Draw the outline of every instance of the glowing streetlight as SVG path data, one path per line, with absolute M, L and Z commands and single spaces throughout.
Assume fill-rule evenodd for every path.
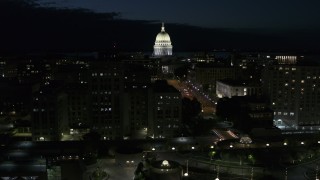
M 287 176 L 288 172 L 287 173 L 287 169 L 286 167 L 285 176 L 285 180 L 287 180 Z
M 175 150 L 175 147 L 173 147 L 170 149 Z
M 253 180 L 253 168 L 251 168 L 251 180 Z
M 217 171 L 217 176 L 215 180 L 219 180 L 219 166 L 218 164 Z
M 153 146 L 152 151 L 155 151 L 155 148 Z
M 186 173 L 184 173 L 184 176 L 188 176 L 188 160 L 186 160 Z

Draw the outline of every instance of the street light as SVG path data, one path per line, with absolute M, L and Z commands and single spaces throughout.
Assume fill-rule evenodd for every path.
M 217 171 L 217 176 L 215 180 L 219 180 L 219 166 L 218 164 Z
M 175 150 L 175 147 L 173 147 L 170 149 Z
M 251 180 L 253 180 L 253 168 L 251 168 Z
M 288 174 L 287 169 L 286 167 L 285 174 L 285 180 L 287 180 L 287 176 Z
M 186 160 L 187 165 L 186 168 L 186 173 L 184 173 L 184 176 L 188 176 L 188 160 Z

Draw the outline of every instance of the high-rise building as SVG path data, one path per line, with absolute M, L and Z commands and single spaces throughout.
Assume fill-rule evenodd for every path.
M 149 120 L 148 135 L 157 138 L 166 138 L 175 136 L 180 127 L 181 121 L 181 108 L 182 104 L 181 97 L 181 93 L 172 86 L 168 85 L 166 81 L 156 81 L 153 87 L 152 97 L 151 101 L 153 105 L 153 117 Z
M 320 114 L 320 66 L 301 65 L 289 64 L 283 64 L 279 65 L 274 65 L 265 69 L 262 76 L 264 93 L 269 97 L 271 107 L 274 111 L 274 116 L 275 124 L 279 126 L 286 127 L 306 129 L 317 127 L 320 127 L 320 122 L 319 118 Z
M 111 139 L 118 139 L 123 138 L 124 134 L 123 127 L 123 114 L 121 111 L 122 109 L 124 85 L 123 80 L 123 70 L 122 63 L 116 62 L 96 62 L 91 65 L 91 75 L 89 79 L 89 93 L 91 93 L 91 120 L 93 130 L 94 130 L 101 134 L 101 135 L 104 140 Z
M 169 34 L 166 32 L 165 31 L 164 23 L 162 23 L 162 25 L 161 32 L 157 34 L 155 42 L 153 55 L 156 57 L 169 56 L 173 55 L 172 54 L 172 49 L 171 40 Z
M 67 96 L 59 87 L 61 86 L 51 83 L 53 84 L 46 84 L 43 86 L 39 86 L 39 88 L 33 88 L 37 90 L 35 90 L 32 97 L 32 105 L 33 109 L 32 116 L 32 139 L 35 141 L 54 141 L 59 140 L 64 132 L 67 133 L 68 127 L 67 129 L 68 124 L 67 103 Z
M 151 114 L 153 107 L 150 102 L 150 94 L 151 90 L 150 86 L 151 82 L 151 77 L 149 69 L 141 65 L 135 64 L 127 64 L 125 69 L 124 84 L 124 88 L 125 92 L 123 96 L 124 106 L 122 110 L 123 114 L 123 118 L 124 124 L 125 134 L 132 138 L 139 139 L 145 139 L 147 135 L 148 127 L 148 121 L 151 117 Z
M 91 127 L 90 114 L 91 111 L 90 106 L 90 96 L 88 86 L 88 84 L 84 84 L 77 83 L 73 84 L 70 84 L 66 86 L 65 90 L 68 96 L 68 105 L 67 103 L 68 109 L 68 126 L 70 130 L 70 134 L 74 135 L 78 135 L 80 136 L 87 132 L 90 127 Z

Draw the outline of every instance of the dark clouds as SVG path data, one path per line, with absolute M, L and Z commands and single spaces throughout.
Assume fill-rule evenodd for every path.
M 37 0 L 41 3 L 50 2 L 56 3 L 50 7 L 80 7 L 90 9 L 96 12 L 110 12 L 114 11 L 121 12 L 123 18 L 130 19 L 152 20 L 157 19 L 167 22 L 174 23 L 186 23 L 190 25 L 194 25 L 203 27 L 220 28 L 292 28 L 294 29 L 303 27 L 308 28 L 320 27 L 320 13 L 319 8 L 320 4 L 320 0 L 309 0 L 305 1 L 301 0 L 203 0 L 199 1 L 189 0 L 116 0 Z
M 110 48 L 115 42 L 120 50 L 147 51 L 151 51 L 153 46 L 156 34 L 160 31 L 161 22 L 155 21 L 143 21 L 120 19 L 120 14 L 116 12 L 104 13 L 97 13 L 84 9 L 61 9 L 40 7 L 35 1 L 9 0 L 0 0 L 0 20 L 1 24 L 0 31 L 0 48 L 2 52 L 11 51 L 11 52 L 46 51 L 89 51 L 104 50 Z M 198 50 L 211 50 L 215 48 L 227 48 L 268 50 L 283 49 L 318 50 L 319 34 L 317 29 L 313 30 L 285 30 L 261 29 L 220 29 L 204 28 L 179 24 L 166 24 L 166 31 L 170 34 L 175 51 Z

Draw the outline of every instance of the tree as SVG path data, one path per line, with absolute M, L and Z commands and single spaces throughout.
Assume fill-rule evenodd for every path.
M 216 151 L 210 151 L 208 154 L 210 158 L 210 162 L 212 160 L 216 153 Z
M 255 157 L 251 154 L 248 155 L 248 160 L 252 162 L 253 166 L 254 165 L 256 161 Z

